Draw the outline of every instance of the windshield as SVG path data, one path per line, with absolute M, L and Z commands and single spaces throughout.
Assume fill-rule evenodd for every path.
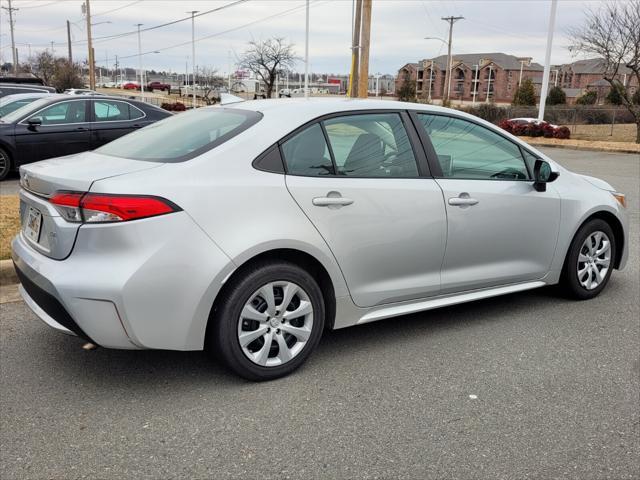
M 51 101 L 51 97 L 46 97 L 39 99 L 35 100 L 26 105 L 24 105 L 14 111 L 2 116 L 2 120 L 7 123 L 11 123 L 20 120 L 24 117 L 33 112 L 46 105 Z
M 193 110 L 173 116 L 127 135 L 105 145 L 95 151 L 102 154 L 130 159 L 169 163 L 181 162 L 195 157 L 225 142 L 257 123 L 262 117 L 261 113 L 252 111 L 217 107 L 210 107 Z

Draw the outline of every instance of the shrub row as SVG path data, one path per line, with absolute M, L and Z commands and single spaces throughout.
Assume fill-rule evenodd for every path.
M 545 122 L 518 123 L 507 120 L 503 120 L 499 124 L 500 127 L 508 132 L 518 136 L 524 136 L 539 137 L 563 139 L 570 139 L 570 131 L 568 127 L 564 126 L 557 127 Z
M 179 102 L 171 103 L 165 102 L 161 104 L 161 108 L 170 111 L 178 112 L 187 110 L 186 109 L 186 107 L 183 103 Z
M 547 106 L 545 110 L 545 118 L 548 122 L 558 124 L 609 124 L 613 122 L 618 123 L 635 123 L 632 114 L 625 108 L 613 108 L 609 106 L 577 106 Z M 521 117 L 537 117 L 538 111 L 537 107 L 521 107 L 517 106 L 501 107 L 489 103 L 465 107 L 461 110 L 496 124 L 505 119 Z

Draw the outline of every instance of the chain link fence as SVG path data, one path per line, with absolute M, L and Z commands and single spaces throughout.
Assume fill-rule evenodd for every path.
M 566 126 L 570 129 L 572 138 L 588 140 L 619 141 L 626 141 L 631 142 L 635 141 L 636 127 L 632 114 L 625 107 L 606 106 L 546 106 L 544 118 L 547 122 L 561 126 Z M 493 123 L 497 124 L 503 120 L 515 118 L 538 118 L 538 107 L 527 107 L 515 106 L 501 107 L 490 104 L 482 104 L 477 106 L 464 107 L 463 110 Z

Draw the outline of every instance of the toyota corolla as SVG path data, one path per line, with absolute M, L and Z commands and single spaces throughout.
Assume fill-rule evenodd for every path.
M 98 346 L 123 349 L 207 350 L 221 358 L 235 373 L 252 380 L 272 379 L 292 372 L 310 356 L 325 329 L 337 329 L 444 306 L 556 284 L 575 299 L 590 299 L 604 290 L 614 269 L 623 269 L 628 257 L 628 222 L 624 195 L 602 180 L 572 173 L 532 147 L 491 124 L 461 112 L 431 106 L 385 101 L 284 99 L 241 103 L 197 109 L 159 122 L 89 152 L 21 166 L 21 232 L 13 241 L 13 257 L 25 302 L 48 326 Z

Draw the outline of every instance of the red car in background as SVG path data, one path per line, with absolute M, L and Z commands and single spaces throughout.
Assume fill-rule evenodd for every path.
M 122 87 L 123 89 L 132 90 L 140 90 L 140 87 L 138 83 L 136 82 L 125 82 Z

